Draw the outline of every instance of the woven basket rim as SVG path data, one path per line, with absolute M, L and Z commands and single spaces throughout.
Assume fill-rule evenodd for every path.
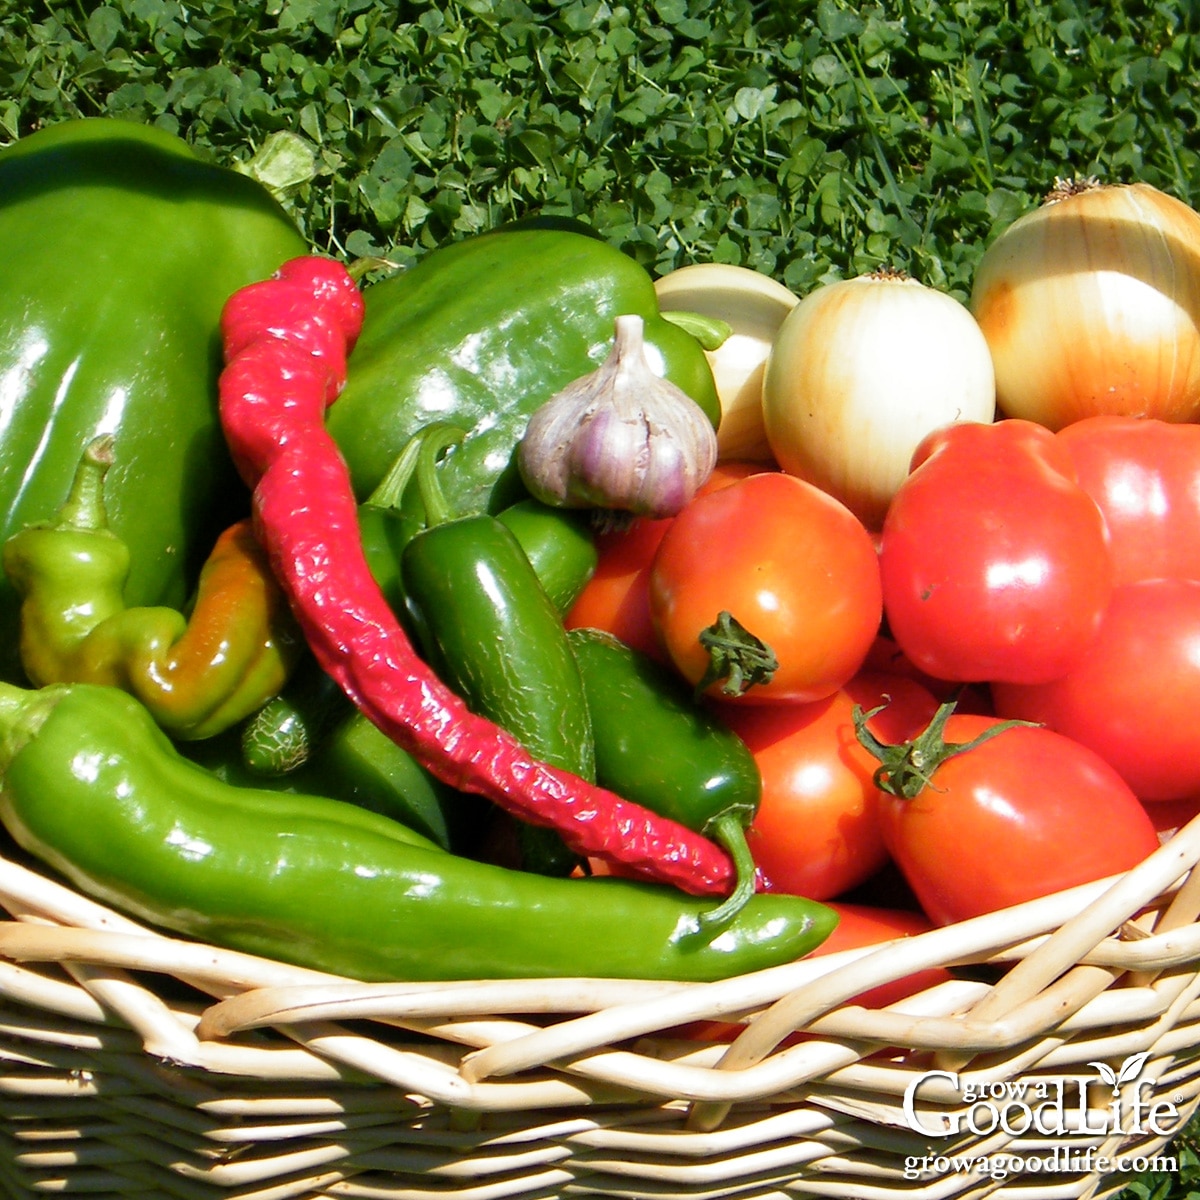
M 295 1121 L 236 1128 L 265 1104 L 293 1105 L 302 1128 L 323 1129 L 329 1112 L 370 1111 L 369 1090 L 386 1088 L 399 1120 L 363 1116 L 363 1135 L 340 1134 L 338 1155 L 374 1162 L 410 1122 L 437 1145 L 454 1132 L 430 1125 L 436 1114 L 474 1113 L 511 1130 L 495 1144 L 540 1146 L 514 1192 L 593 1187 L 561 1168 L 543 1140 L 579 1153 L 601 1194 L 653 1197 L 675 1177 L 682 1195 L 723 1195 L 728 1164 L 744 1152 L 762 1173 L 764 1197 L 798 1178 L 812 1195 L 889 1196 L 915 1190 L 886 1159 L 922 1141 L 905 1123 L 904 1094 L 934 1068 L 964 1081 L 1087 1079 L 1103 1063 L 1141 1062 L 1189 1115 L 1200 1099 L 1200 878 L 1200 816 L 1129 872 L 980 917 L 867 947 L 825 954 L 711 983 L 586 979 L 365 983 L 165 934 L 101 905 L 41 871 L 0 856 L 0 999 L 0 1036 L 21 1037 L 37 1067 L 58 1072 L 41 1103 L 82 1096 L 99 1105 L 88 1069 L 68 1064 L 119 1060 L 126 1079 L 151 1081 L 164 1069 L 179 1073 L 180 1100 L 205 1129 L 220 1116 L 227 1140 L 261 1131 L 263 1156 L 237 1166 L 196 1168 L 206 1185 L 250 1189 L 255 1170 L 271 1179 L 271 1137 L 296 1138 Z M 973 967 L 876 1009 L 854 1002 L 867 991 L 929 969 Z M 960 1099 L 931 1087 L 922 1091 L 937 1120 L 961 1110 Z M 318 1170 L 284 1154 L 277 1163 L 317 1195 Z M 916 1189 L 931 1196 L 976 1194 L 941 1179 Z M 689 1027 L 713 1022 L 734 1028 L 730 1038 L 699 1037 Z M 675 1163 L 681 1154 L 714 1160 L 690 1175 Z M 790 1155 L 766 1152 L 780 1136 L 802 1139 Z M 1102 1185 L 1098 1176 L 1069 1194 L 1090 1194 Z M 975 1149 L 1014 1140 L 978 1138 Z

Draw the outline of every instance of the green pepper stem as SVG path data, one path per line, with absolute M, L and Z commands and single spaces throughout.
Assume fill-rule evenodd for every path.
M 423 434 L 417 434 L 409 440 L 401 452 L 392 463 L 382 480 L 365 500 L 363 505 L 378 509 L 391 510 L 400 508 L 404 493 L 412 477 L 417 464 L 423 438 Z
M 757 868 L 747 842 L 743 813 L 738 810 L 729 810 L 714 817 L 705 827 L 704 833 L 728 852 L 733 861 L 735 872 L 734 887 L 729 896 L 716 907 L 701 913 L 699 920 L 702 928 L 724 925 L 733 919 L 755 893 Z
M 462 442 L 466 435 L 464 430 L 450 424 L 438 422 L 427 426 L 419 436 L 419 449 L 416 467 L 416 475 L 421 501 L 424 508 L 427 528 L 447 523 L 453 516 L 437 477 L 436 466 L 442 454 L 448 449 Z
M 66 695 L 67 688 L 63 685 L 55 685 L 35 690 L 27 689 L 0 681 L 0 781 L 23 747 L 33 738 L 54 707 Z
M 113 461 L 113 438 L 109 435 L 101 435 L 90 442 L 85 448 L 75 472 L 67 498 L 59 509 L 52 523 L 53 528 L 86 531 L 105 530 L 109 527 L 103 493 L 105 477 Z
M 697 312 L 684 310 L 665 310 L 660 313 L 664 319 L 682 329 L 696 339 L 705 351 L 714 351 L 720 348 L 733 332 L 730 324 L 722 319 L 708 316 Z

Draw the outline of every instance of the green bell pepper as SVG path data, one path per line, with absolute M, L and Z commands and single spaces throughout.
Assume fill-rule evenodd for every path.
M 0 152 L 0 542 L 26 525 L 51 518 L 69 487 L 83 447 L 99 434 L 113 434 L 118 450 L 106 492 L 112 530 L 131 550 L 132 567 L 124 598 L 129 604 L 182 607 L 217 533 L 249 508 L 224 444 L 216 412 L 216 378 L 221 367 L 218 316 L 229 294 L 308 250 L 303 237 L 269 193 L 249 177 L 202 160 L 180 139 L 160 129 L 112 119 L 92 118 L 48 126 Z M 0 578 L 0 679 L 23 680 L 17 653 L 19 600 L 10 583 Z
M 497 512 L 527 495 L 513 460 L 515 448 L 533 411 L 571 381 L 594 370 L 610 351 L 616 316 L 632 313 L 643 317 L 648 356 L 717 423 L 720 409 L 711 372 L 699 341 L 659 313 L 652 278 L 635 260 L 600 239 L 569 229 L 525 225 L 477 235 L 428 253 L 416 266 L 365 288 L 365 321 L 352 358 L 346 388 L 328 413 L 328 427 L 347 460 L 358 496 L 370 494 L 411 437 L 433 422 L 446 422 L 467 430 L 466 441 L 445 465 L 443 486 L 452 516 Z

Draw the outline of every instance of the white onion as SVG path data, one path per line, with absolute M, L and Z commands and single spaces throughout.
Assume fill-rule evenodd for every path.
M 990 347 L 995 366 L 998 404 L 1005 415 L 1034 420 L 1055 430 L 1087 416 L 1106 414 L 1154 417 L 1172 422 L 1200 419 L 1200 213 L 1148 184 L 1102 185 L 1089 181 L 1059 184 L 1043 205 L 1017 219 L 987 248 L 976 271 L 970 304 Z
M 780 327 L 767 363 L 763 391 L 764 424 L 771 448 L 782 469 L 805 479 L 841 500 L 870 528 L 879 529 L 893 494 L 907 475 L 913 450 L 928 432 L 955 422 L 991 422 L 995 414 L 994 374 L 987 344 L 969 310 L 954 298 L 897 272 L 880 272 L 822 286 L 803 298 Z
M 672 270 L 654 283 L 661 311 L 690 311 L 728 323 L 732 332 L 717 349 L 706 351 L 721 408 L 717 437 L 719 460 L 768 461 L 773 457 L 763 428 L 762 391 L 765 363 L 780 324 L 800 299 L 781 283 L 762 272 L 732 264 L 698 263 Z

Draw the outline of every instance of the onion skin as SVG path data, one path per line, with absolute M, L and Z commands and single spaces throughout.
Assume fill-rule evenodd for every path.
M 957 300 L 899 273 L 885 272 L 824 285 L 805 296 L 782 323 L 768 360 L 763 387 L 764 424 L 774 456 L 784 471 L 804 479 L 837 498 L 870 529 L 880 530 L 892 497 L 909 472 L 911 456 L 922 439 L 934 430 L 957 422 L 991 423 L 995 414 L 994 375 L 988 347 L 969 310 Z
M 765 364 L 778 328 L 800 298 L 772 277 L 746 267 L 719 263 L 696 263 L 673 270 L 654 282 L 661 312 L 688 310 L 725 321 L 732 331 L 720 348 L 706 351 L 721 407 L 717 436 L 719 461 L 774 462 L 763 425 L 762 393 Z
M 1057 430 L 1086 417 L 1108 414 L 1182 422 L 1200 419 L 1200 216 L 1191 207 L 1145 183 L 1098 185 L 1050 201 L 1017 219 L 987 248 L 976 270 L 970 305 L 988 343 L 995 367 L 998 404 L 1004 415 L 1032 420 Z

